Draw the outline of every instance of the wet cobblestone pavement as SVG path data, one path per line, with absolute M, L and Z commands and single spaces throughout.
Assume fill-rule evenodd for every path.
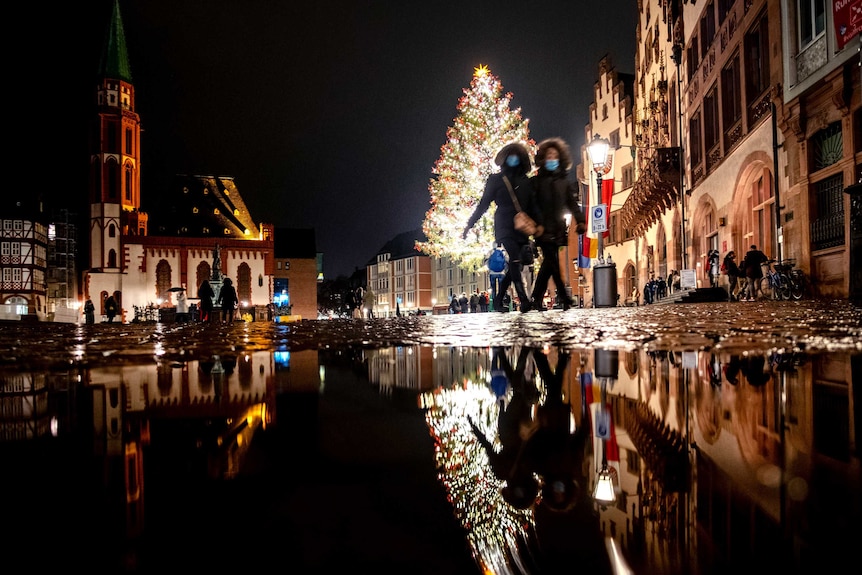
M 68 367 L 70 363 L 83 362 L 89 365 L 135 362 L 154 357 L 180 361 L 207 357 L 213 354 L 270 349 L 288 350 L 386 347 L 393 345 L 441 345 L 475 347 L 523 345 L 539 347 L 549 345 L 565 348 L 602 347 L 615 349 L 686 350 L 706 349 L 768 351 L 772 349 L 807 352 L 836 351 L 862 352 L 862 307 L 847 301 L 809 301 L 710 303 L 562 310 L 544 312 L 417 316 L 368 320 L 337 319 L 278 324 L 266 322 L 211 324 L 114 323 L 90 326 L 63 324 L 0 324 L 0 365 L 23 365 Z

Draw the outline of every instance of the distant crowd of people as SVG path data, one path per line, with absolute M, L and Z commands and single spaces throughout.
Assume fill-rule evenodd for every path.
M 490 311 L 490 297 L 487 291 L 479 291 L 478 289 L 468 297 L 465 291 L 460 296 L 453 294 L 450 299 L 449 310 L 449 314 L 474 313 L 482 313 Z

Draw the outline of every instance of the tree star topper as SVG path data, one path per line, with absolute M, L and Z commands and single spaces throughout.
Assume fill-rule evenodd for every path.
M 489 72 L 487 65 L 480 64 L 478 67 L 474 68 L 474 76 L 478 77 L 482 77 L 486 76 Z

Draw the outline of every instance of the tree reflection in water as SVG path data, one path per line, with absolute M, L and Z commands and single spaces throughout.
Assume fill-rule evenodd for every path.
M 266 532 L 289 544 L 292 564 L 306 570 L 334 565 L 335 555 L 308 552 L 323 539 L 374 566 L 388 565 L 407 550 L 437 546 L 434 559 L 418 553 L 426 563 L 446 560 L 439 524 L 425 518 L 404 524 L 410 507 L 436 507 L 458 521 L 477 569 L 498 573 L 611 572 L 606 542 L 612 538 L 634 571 L 703 574 L 755 568 L 801 572 L 842 564 L 860 535 L 859 392 L 860 356 L 847 353 L 753 353 L 725 349 L 673 350 L 619 349 L 610 377 L 592 349 L 518 346 L 462 347 L 416 345 L 344 350 L 223 352 L 205 359 L 76 364 L 61 370 L 6 367 L 0 373 L 0 451 L 7 524 L 19 526 L 10 544 L 66 543 L 63 564 L 123 565 L 128 572 L 147 572 L 142 565 L 234 565 L 248 557 L 228 547 L 204 556 L 183 543 L 183 532 L 215 533 L 218 525 L 248 523 L 232 533 L 233 541 L 253 547 Z M 613 472 L 616 501 L 602 508 L 592 500 L 596 471 L 604 456 Z M 399 550 L 359 535 L 365 522 L 400 534 Z M 424 468 L 446 497 L 393 486 L 394 476 L 417 490 Z M 332 471 L 348 489 L 327 491 Z M 96 525 L 84 535 L 79 526 L 84 516 Z M 56 559 L 35 554 L 34 568 Z

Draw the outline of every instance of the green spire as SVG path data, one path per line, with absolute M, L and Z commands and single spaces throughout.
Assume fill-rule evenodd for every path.
M 116 79 L 132 83 L 132 77 L 129 62 L 124 30 L 119 8 L 119 0 L 114 0 L 113 10 L 106 35 L 99 66 L 99 77 Z

